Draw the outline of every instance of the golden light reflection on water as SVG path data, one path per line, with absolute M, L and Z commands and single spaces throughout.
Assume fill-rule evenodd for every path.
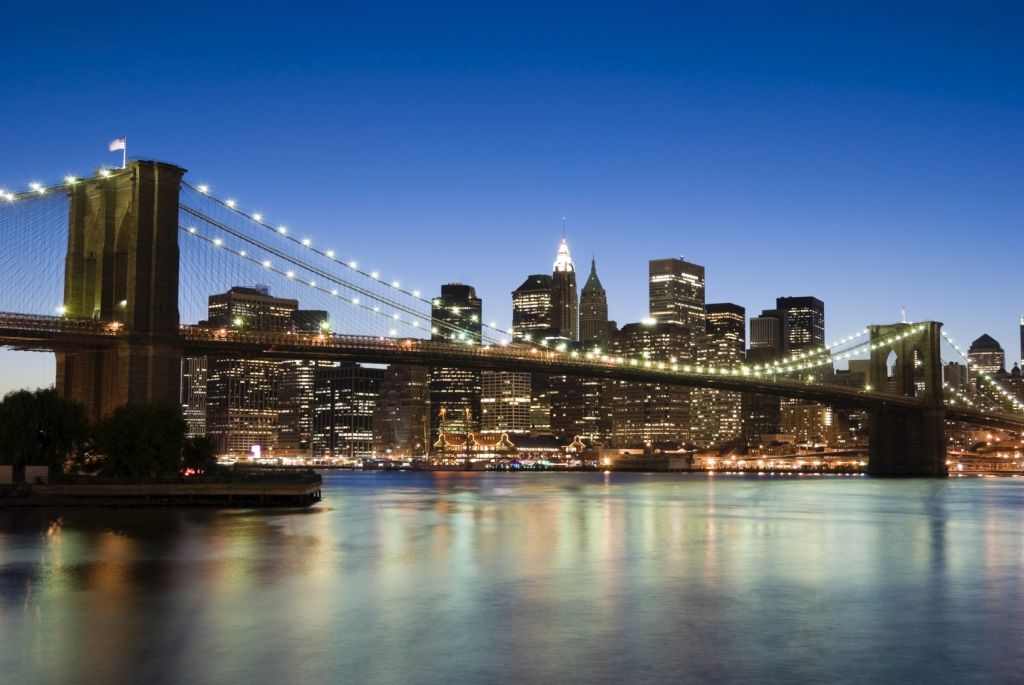
M 647 679 L 738 680 L 759 673 L 783 674 L 795 682 L 834 682 L 853 669 L 867 680 L 943 682 L 943 674 L 979 673 L 998 679 L 1003 663 L 1024 661 L 1024 640 L 995 639 L 1019 634 L 1024 607 L 1024 542 L 1019 534 L 1024 498 L 1020 481 L 891 481 L 609 474 L 345 474 L 327 475 L 324 503 L 303 511 L 74 511 L 63 514 L 0 512 L 0 629 L 2 673 L 18 673 L 24 682 L 287 682 L 344 675 L 350 682 L 626 682 L 641 672 Z M 905 651 L 900 659 L 863 659 L 865 654 L 886 654 L 891 643 L 922 646 L 938 643 L 957 645 L 944 650 Z

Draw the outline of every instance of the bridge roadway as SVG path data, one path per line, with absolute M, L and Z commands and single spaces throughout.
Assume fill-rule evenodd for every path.
M 736 391 L 795 398 L 858 409 L 927 409 L 928 405 L 916 398 L 791 378 L 783 375 L 746 372 L 736 369 L 698 372 L 691 366 L 689 372 L 656 362 L 634 362 L 611 356 L 584 359 L 549 349 L 516 345 L 476 346 L 418 339 L 309 333 L 263 332 L 181 325 L 178 343 L 184 355 L 277 359 L 318 359 L 368 363 L 434 365 L 493 370 L 565 374 Z M 120 324 L 85 319 L 0 313 L 0 344 L 17 349 L 45 351 L 108 346 L 130 336 Z M 1024 416 L 1003 412 L 992 412 L 946 405 L 947 419 L 1015 431 L 1024 430 Z

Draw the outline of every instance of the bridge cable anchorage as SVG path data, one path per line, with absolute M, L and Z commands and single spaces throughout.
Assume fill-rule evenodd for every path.
M 355 260 L 345 260 L 337 256 L 333 250 L 321 250 L 313 245 L 310 239 L 298 239 L 283 225 L 275 227 L 265 221 L 263 215 L 256 212 L 250 213 L 239 209 L 235 201 L 221 198 L 210 192 L 209 187 L 204 185 L 196 186 L 184 180 L 182 184 L 266 230 L 271 232 L 328 260 L 359 275 L 377 282 L 401 294 L 412 298 L 423 304 L 432 305 L 433 301 L 423 297 L 419 290 L 410 290 L 402 287 L 399 280 L 388 282 L 382 278 L 378 272 L 361 269 Z M 495 343 L 507 336 L 512 336 L 512 329 L 487 324 L 481 321 L 481 328 L 492 331 L 491 336 Z
M 1024 402 L 1022 402 L 1007 390 L 987 373 L 978 368 L 962 350 L 953 339 L 942 330 L 941 335 L 946 341 L 964 361 L 969 371 L 974 367 L 979 378 L 983 380 L 993 390 L 1003 396 L 1017 412 L 1024 412 Z M 979 391 L 982 386 L 979 383 Z

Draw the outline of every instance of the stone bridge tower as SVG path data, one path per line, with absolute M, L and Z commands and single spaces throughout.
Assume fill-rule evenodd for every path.
M 65 268 L 64 315 L 88 318 L 123 326 L 125 334 L 107 347 L 56 352 L 58 393 L 83 405 L 90 419 L 101 418 L 125 403 L 178 403 L 180 376 L 179 314 L 178 309 L 179 263 L 178 230 L 180 184 L 185 170 L 173 165 L 152 161 L 133 161 L 123 170 L 75 184 L 70 191 L 68 244 Z
M 873 475 L 894 476 L 947 476 L 945 433 L 945 417 L 941 353 L 941 322 L 923 322 L 914 324 L 901 323 L 869 326 L 872 344 L 868 382 L 874 392 L 888 392 L 922 400 L 922 407 L 910 409 L 896 406 L 884 406 L 871 410 L 868 472 Z M 889 360 L 895 355 L 892 379 L 888 374 Z M 892 338 L 901 334 L 905 336 L 882 344 L 875 341 Z

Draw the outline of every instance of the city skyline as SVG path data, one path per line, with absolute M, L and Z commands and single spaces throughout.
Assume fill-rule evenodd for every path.
M 611 319 L 626 323 L 645 317 L 647 260 L 683 256 L 707 267 L 708 302 L 735 302 L 751 313 L 771 307 L 775 297 L 811 294 L 829 303 L 828 339 L 849 334 L 867 321 L 898 321 L 903 306 L 912 320 L 938 318 L 963 343 L 989 333 L 1015 358 L 1018 320 L 1024 309 L 1004 277 L 1016 269 L 1015 242 L 1021 219 L 1019 164 L 1023 152 L 1021 46 L 1011 33 L 1020 9 L 1006 4 L 986 15 L 953 8 L 891 10 L 885 26 L 846 7 L 818 7 L 812 14 L 748 5 L 746 23 L 709 8 L 625 14 L 593 7 L 585 17 L 557 8 L 402 10 L 345 7 L 311 17 L 285 14 L 273 23 L 211 7 L 210 26 L 196 27 L 182 50 L 171 31 L 145 31 L 146 25 L 180 27 L 181 19 L 165 8 L 145 8 L 138 17 L 99 18 L 75 7 L 58 17 L 46 45 L 14 31 L 8 43 L 20 66 L 6 78 L 5 99 L 16 120 L 7 137 L 0 187 L 10 190 L 121 160 L 105 151 L 108 140 L 126 135 L 129 156 L 162 158 L 188 167 L 191 179 L 320 241 L 342 242 L 346 255 L 427 292 L 450 280 L 471 283 L 484 302 L 486 318 L 509 323 L 508 293 L 528 273 L 545 272 L 567 216 L 566 235 L 580 265 L 597 255 Z M 4 356 L 5 366 L 17 368 L 14 386 L 37 385 L 48 359 Z M 14 7 L 10 25 L 29 18 L 30 8 Z M 252 37 L 273 32 L 273 50 Z M 117 32 L 117 42 L 94 36 Z M 432 249 L 443 234 L 445 250 Z

